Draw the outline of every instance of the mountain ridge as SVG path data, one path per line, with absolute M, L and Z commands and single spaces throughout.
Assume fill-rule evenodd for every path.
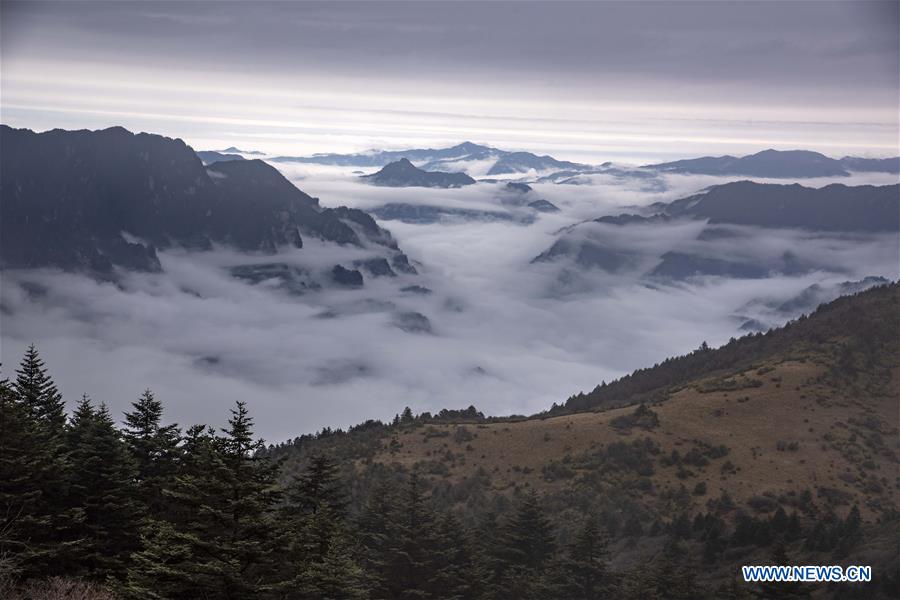
M 52 267 L 112 276 L 115 267 L 144 271 L 160 271 L 156 249 L 179 245 L 191 249 L 210 249 L 213 243 L 233 244 L 239 250 L 272 254 L 281 246 L 303 248 L 303 234 L 339 244 L 377 248 L 394 263 L 412 269 L 389 232 L 378 227 L 369 215 L 357 209 L 326 209 L 283 177 L 275 168 L 258 159 L 217 162 L 205 167 L 195 152 L 181 140 L 147 133 L 134 134 L 120 127 L 96 130 L 34 132 L 2 125 L 0 134 L 4 149 L 0 164 L 0 196 L 4 208 L 1 243 L 3 268 Z
M 457 188 L 477 183 L 474 179 L 463 173 L 451 173 L 436 171 L 428 171 L 415 167 L 409 159 L 401 158 L 386 165 L 380 171 L 359 177 L 370 184 L 388 187 L 421 187 L 444 188 Z
M 848 156 L 838 159 L 831 158 L 820 153 L 806 150 L 793 150 L 783 151 L 768 149 L 754 154 L 737 157 L 729 155 L 719 156 L 706 156 L 694 159 L 685 159 L 662 163 L 643 165 L 642 168 L 657 170 L 662 172 L 731 176 L 746 176 L 780 178 L 798 177 L 802 178 L 819 177 L 850 176 L 850 171 L 900 173 L 900 156 L 880 159 L 870 159 Z

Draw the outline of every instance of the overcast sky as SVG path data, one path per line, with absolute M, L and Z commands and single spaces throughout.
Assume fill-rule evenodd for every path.
M 181 137 L 200 150 L 235 145 L 284 154 L 440 145 L 469 140 L 510 148 L 549 152 L 564 159 L 635 161 L 706 154 L 747 153 L 767 148 L 809 148 L 835 155 L 885 156 L 898 154 L 898 3 L 852 2 L 351 3 L 185 3 L 2 2 L 2 122 L 35 129 L 121 126 Z

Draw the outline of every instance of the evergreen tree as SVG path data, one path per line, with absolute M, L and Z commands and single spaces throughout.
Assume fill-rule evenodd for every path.
M 59 473 L 38 432 L 36 423 L 28 406 L 20 401 L 6 379 L 0 382 L 0 581 L 13 579 L 17 577 L 48 572 L 55 557 L 57 546 L 53 518 L 42 491 L 48 488 L 48 480 Z
M 365 573 L 356 560 L 347 534 L 342 531 L 332 537 L 327 551 L 320 561 L 313 561 L 307 564 L 295 587 L 289 593 L 279 595 L 278 598 L 304 600 L 364 600 L 369 598 L 368 580 Z
M 392 534 L 392 517 L 397 498 L 395 491 L 392 485 L 385 481 L 376 485 L 369 494 L 356 524 L 362 550 L 362 565 L 369 579 L 369 587 L 374 598 L 388 598 L 387 583 L 388 570 L 386 557 Z
M 530 570 L 539 571 L 548 564 L 555 551 L 555 543 L 553 527 L 544 512 L 537 494 L 532 490 L 521 499 L 514 514 L 506 524 L 503 534 L 503 547 L 502 551 L 508 564 L 520 566 Z
M 478 554 L 472 541 L 460 522 L 451 513 L 447 512 L 439 517 L 435 531 L 435 545 L 432 550 L 434 554 L 434 572 L 427 586 L 433 596 L 448 600 L 461 600 L 479 597 L 485 585 L 486 573 L 483 567 L 483 560 Z
M 642 596 L 648 598 L 664 598 L 668 600 L 696 600 L 704 596 L 697 584 L 697 575 L 693 566 L 683 559 L 684 550 L 677 540 L 673 538 L 667 541 L 659 558 L 654 561 L 654 567 L 649 579 L 650 587 Z
M 861 539 L 861 534 L 860 530 L 862 521 L 858 506 L 854 504 L 843 523 L 841 524 L 839 538 L 835 551 L 835 555 L 839 557 L 845 557 Z
M 337 464 L 326 455 L 322 454 L 317 454 L 311 457 L 308 465 L 303 473 L 288 487 L 286 494 L 289 508 L 296 514 L 305 515 L 315 514 L 322 507 L 328 508 L 337 515 L 343 517 L 346 510 L 347 501 L 339 475 Z
M 427 502 L 420 477 L 414 471 L 409 477 L 400 497 L 399 502 L 391 514 L 385 551 L 383 577 L 389 597 L 400 600 L 416 598 L 430 598 L 429 585 L 436 573 L 435 557 L 433 553 L 436 547 L 435 516 Z
M 514 512 L 503 525 L 495 549 L 496 554 L 491 561 L 494 570 L 488 590 L 488 596 L 498 600 L 553 598 L 556 594 L 552 585 L 560 579 L 552 567 L 558 567 L 553 561 L 556 547 L 553 528 L 545 514 L 536 493 L 532 490 L 519 500 Z
M 197 598 L 248 599 L 261 597 L 272 586 L 274 575 L 275 532 L 271 514 L 279 497 L 275 488 L 277 467 L 259 453 L 263 443 L 253 438 L 252 421 L 243 402 L 238 402 L 223 436 L 219 437 L 203 426 L 191 427 L 185 435 L 183 466 L 172 487 L 165 495 L 171 500 L 171 525 L 161 521 L 151 524 L 145 530 L 146 547 L 135 559 L 135 567 L 129 575 L 128 589 L 130 595 L 136 597 L 148 590 L 162 598 L 181 599 Z
M 810 584 L 799 582 L 760 582 L 752 592 L 756 597 L 772 600 L 797 600 L 810 597 L 812 589 Z M 772 551 L 772 565 L 778 565 L 788 566 L 793 564 L 787 552 L 787 548 L 782 540 L 777 540 L 774 545 Z
M 47 372 L 43 361 L 40 357 L 34 343 L 28 348 L 19 368 L 16 372 L 17 376 L 13 388 L 20 400 L 27 406 L 35 420 L 43 426 L 43 431 L 46 437 L 45 443 L 54 444 L 61 444 L 66 422 L 64 402 L 55 385 Z
M 147 508 L 146 518 L 154 518 L 162 512 L 164 503 L 163 489 L 172 485 L 176 471 L 179 451 L 180 432 L 175 424 L 164 426 L 160 426 L 163 410 L 162 403 L 156 399 L 148 388 L 137 402 L 132 403 L 133 410 L 125 414 L 124 438 L 136 465 L 136 480 L 141 500 Z
M 95 409 L 85 395 L 74 412 L 67 435 L 70 484 L 66 501 L 78 512 L 78 520 L 73 520 L 69 534 L 76 543 L 75 552 L 69 552 L 67 566 L 70 573 L 77 573 L 93 579 L 120 578 L 124 576 L 130 554 L 139 547 L 138 528 L 140 509 L 133 484 L 135 477 L 135 466 L 105 406 Z
M 345 598 L 350 599 L 366 597 L 365 575 L 351 549 L 351 543 L 345 520 L 346 500 L 336 464 L 324 455 L 314 455 L 305 470 L 288 488 L 280 522 L 282 546 L 279 559 L 283 572 L 275 589 L 277 597 L 288 599 Z
M 607 541 L 594 515 L 589 515 L 569 548 L 566 570 L 569 583 L 567 589 L 569 597 L 584 600 L 592 600 L 606 596 L 609 590 L 606 562 Z
M 59 557 L 70 545 L 63 533 L 74 513 L 66 507 L 66 464 L 64 443 L 65 425 L 64 404 L 35 347 L 31 345 L 26 352 L 14 382 L 4 379 L 0 385 L 3 407 L 0 438 L 0 510 L 4 511 L 0 520 L 0 543 L 24 576 L 60 574 L 62 566 Z

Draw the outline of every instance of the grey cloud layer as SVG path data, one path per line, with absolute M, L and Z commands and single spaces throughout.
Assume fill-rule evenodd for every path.
M 893 89 L 898 79 L 896 2 L 756 2 L 442 3 L 373 2 L 303 3 L 262 2 L 244 3 L 9 3 L 4 3 L 4 51 L 12 61 L 24 52 L 67 52 L 96 57 L 115 51 L 153 63 L 190 61 L 212 67 L 281 70 L 287 67 L 358 72 L 375 69 L 387 76 L 412 68 L 420 69 L 419 77 L 487 70 L 499 75 L 506 71 L 552 81 L 559 73 L 575 74 L 602 85 L 604 76 L 661 78 L 683 82 L 710 79 L 765 84 L 802 82 L 819 86 L 852 85 Z
M 268 285 L 249 286 L 227 276 L 223 266 L 273 259 L 237 254 L 224 248 L 202 254 L 162 253 L 165 274 L 128 276 L 119 287 L 68 274 L 4 272 L 2 291 L 3 326 L 2 362 L 10 371 L 27 343 L 36 341 L 70 403 L 87 392 L 119 414 L 149 385 L 165 400 L 171 417 L 182 423 L 221 422 L 230 403 L 237 399 L 249 400 L 263 436 L 275 441 L 327 426 L 345 426 L 370 418 L 388 418 L 408 404 L 417 411 L 474 405 L 492 414 L 530 413 L 631 370 L 692 349 L 705 340 L 718 345 L 739 332 L 735 311 L 757 299 L 788 299 L 816 281 L 837 282 L 874 274 L 896 278 L 896 237 L 853 239 L 750 230 L 748 239 L 722 241 L 715 251 L 772 254 L 791 246 L 799 253 L 838 262 L 847 272 L 756 280 L 709 279 L 667 286 L 646 286 L 633 271 L 611 277 L 597 270 L 581 273 L 581 288 L 558 295 L 558 264 L 529 265 L 527 261 L 553 243 L 556 230 L 583 219 L 619 212 L 623 206 L 679 197 L 715 180 L 670 175 L 666 192 L 650 194 L 620 182 L 585 186 L 536 185 L 534 191 L 563 208 L 563 214 L 543 215 L 531 226 L 498 222 L 440 223 L 429 225 L 387 224 L 411 258 L 421 263 L 421 277 L 370 280 L 362 290 L 330 290 L 296 297 Z M 384 190 L 336 176 L 308 173 L 300 185 L 330 205 L 349 203 L 369 207 L 392 197 L 409 202 L 494 206 L 488 184 L 453 191 L 420 189 Z M 655 230 L 605 230 L 622 244 L 650 254 L 690 240 L 696 223 Z M 274 259 L 312 269 L 358 258 L 356 250 L 309 242 L 303 250 L 282 253 Z M 410 333 L 398 327 L 398 314 L 420 313 L 429 319 L 434 333 Z M 435 292 L 424 297 L 399 291 L 410 283 L 428 286 Z M 30 281 L 31 295 L 16 283 Z

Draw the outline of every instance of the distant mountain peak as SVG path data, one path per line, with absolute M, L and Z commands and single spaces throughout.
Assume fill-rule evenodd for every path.
M 865 159 L 854 157 L 846 157 L 835 159 L 815 151 L 798 149 L 792 150 L 778 150 L 770 148 L 753 154 L 737 157 L 728 155 L 720 156 L 707 156 L 699 158 L 647 165 L 643 167 L 671 173 L 777 178 L 836 177 L 849 176 L 851 171 L 900 173 L 900 158 L 872 159 Z
M 449 173 L 437 171 L 426 171 L 418 168 L 407 158 L 403 157 L 398 160 L 387 165 L 377 172 L 372 174 L 362 176 L 361 178 L 377 185 L 392 187 L 428 187 L 451 188 L 460 187 L 476 183 L 474 179 L 463 173 Z
M 521 151 L 513 152 L 469 141 L 465 141 L 451 147 L 443 148 L 423 148 L 403 150 L 373 150 L 352 154 L 315 154 L 311 156 L 301 157 L 282 156 L 270 159 L 274 162 L 296 162 L 351 167 L 382 167 L 405 158 L 426 171 L 437 171 L 464 172 L 471 176 L 481 176 L 504 175 L 520 173 L 558 171 L 564 169 L 578 172 L 594 168 L 589 165 L 558 160 L 550 156 Z

